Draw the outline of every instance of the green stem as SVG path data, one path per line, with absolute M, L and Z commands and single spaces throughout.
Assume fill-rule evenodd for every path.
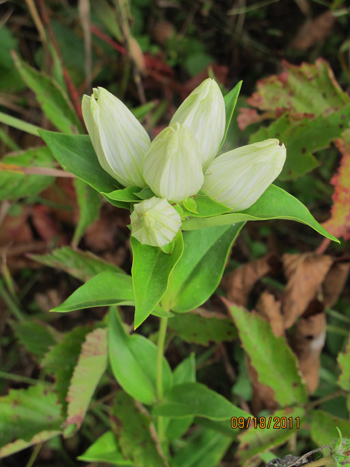
M 168 318 L 160 318 L 160 326 L 158 338 L 157 355 L 157 370 L 156 387 L 157 397 L 158 401 L 161 401 L 163 397 L 163 376 L 162 372 L 163 368 L 163 361 L 164 347 L 166 335 L 167 326 Z M 159 440 L 163 441 L 164 436 L 164 432 L 163 417 L 159 416 L 157 420 L 158 424 L 158 432 Z
M 44 385 L 49 387 L 53 385 L 52 384 L 48 382 L 38 379 L 38 380 L 23 376 L 0 371 L 0 378 L 2 379 L 6 379 L 15 381 L 27 384 L 33 384 L 35 385 L 39 384 Z
M 307 463 L 307 465 L 309 467 L 317 467 L 326 466 L 331 465 L 329 466 L 335 465 L 335 463 L 332 457 L 333 456 L 331 456 L 323 458 L 312 461 Z
M 40 443 L 35 446 L 35 447 L 34 451 L 33 451 L 31 456 L 26 466 L 27 467 L 32 467 L 36 459 L 43 444 L 43 442 Z

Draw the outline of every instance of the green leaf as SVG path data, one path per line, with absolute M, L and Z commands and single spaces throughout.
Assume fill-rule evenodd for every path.
M 183 205 L 184 209 L 183 210 L 183 215 L 187 216 L 200 217 L 207 217 L 218 216 L 224 213 L 231 211 L 231 209 L 215 201 L 207 195 L 201 190 L 197 193 L 199 194 L 194 195 L 193 199 L 196 205 L 196 211 L 188 209 L 185 203 Z
M 183 222 L 182 226 L 182 230 L 193 230 L 200 229 L 211 226 L 220 226 L 240 222 L 279 219 L 293 220 L 308 225 L 323 236 L 339 243 L 337 239 L 326 231 L 313 217 L 306 207 L 300 201 L 277 186 L 271 185 L 256 202 L 249 208 L 241 212 L 230 213 L 206 219 L 195 218 L 193 217 Z
M 0 450 L 0 456 L 3 457 L 23 448 L 23 443 L 19 443 L 16 449 L 15 440 L 21 440 L 27 443 L 25 447 L 33 443 L 33 437 L 45 431 L 51 433 L 44 436 L 49 438 L 58 434 L 61 430 L 61 425 L 63 421 L 61 417 L 61 408 L 56 395 L 45 387 L 38 385 L 26 389 L 10 390 L 9 394 L 0 398 L 0 448 L 5 448 Z
M 93 10 L 93 11 L 101 22 L 105 27 L 119 42 L 123 42 L 123 35 L 120 28 L 114 9 L 110 6 L 106 0 L 96 0 L 90 4 Z
M 149 199 L 155 196 L 155 195 L 151 189 L 149 188 L 151 187 L 146 187 L 139 191 L 138 192 L 134 191 L 134 194 L 139 198 L 143 200 Z
M 347 106 L 327 116 L 321 116 L 313 120 L 306 118 L 292 125 L 289 120 L 289 117 L 287 113 L 274 122 L 268 127 L 261 127 L 250 139 L 250 143 L 261 141 L 270 138 L 278 138 L 287 147 L 287 158 L 280 177 L 283 180 L 294 180 L 312 170 L 319 165 L 318 161 L 314 158 L 313 153 L 321 149 L 327 148 L 334 139 L 341 137 L 342 132 L 349 127 L 347 123 L 350 119 L 350 105 Z
M 110 200 L 111 199 L 117 201 L 121 201 L 129 203 L 130 202 L 140 202 L 140 198 L 138 197 L 136 193 L 140 192 L 142 188 L 138 187 L 127 187 L 127 188 L 116 190 L 110 193 L 103 193 L 106 199 Z
M 83 128 L 75 112 L 73 107 L 63 89 L 55 82 L 50 78 L 44 74 L 39 72 L 20 59 L 16 54 L 13 54 L 16 66 L 22 78 L 30 89 L 35 93 L 36 97 L 48 119 L 62 132 L 69 133 L 83 132 Z
M 220 146 L 220 150 L 221 148 L 225 142 L 227 134 L 232 118 L 237 102 L 238 97 L 241 90 L 242 85 L 243 81 L 240 81 L 230 92 L 225 95 L 224 99 L 225 103 L 226 123 L 224 136 L 221 144 Z
M 156 105 L 156 102 L 152 101 L 132 109 L 130 109 L 131 113 L 140 121 L 144 120 L 147 115 L 153 110 Z
M 81 351 L 82 344 L 85 340 L 87 334 L 93 330 L 93 326 L 79 326 L 64 335 L 61 342 L 50 349 L 41 363 L 41 366 L 45 369 L 47 373 L 55 375 L 55 385 L 64 413 L 66 412 L 67 406 L 66 398 L 72 375 Z
M 233 417 L 249 417 L 248 413 L 232 404 L 222 396 L 200 383 L 192 382 L 173 386 L 171 392 L 166 395 L 163 401 L 154 406 L 152 413 L 156 415 L 174 418 L 182 418 L 191 415 L 207 418 L 211 420 L 220 421 L 229 420 Z
M 255 369 L 257 373 L 259 382 L 271 388 L 274 392 L 274 399 L 282 406 L 288 406 L 297 403 L 305 403 L 308 399 L 305 383 L 301 379 L 297 359 L 295 355 L 287 344 L 284 337 L 276 337 L 272 331 L 271 325 L 260 316 L 253 312 L 247 312 L 242 308 L 233 305 L 225 299 L 223 299 L 230 311 L 237 327 L 243 347 L 250 359 L 252 365 Z
M 189 197 L 183 201 L 183 205 L 186 210 L 192 213 L 197 213 L 197 206 L 196 202 L 193 198 Z
M 102 193 L 107 193 L 112 192 L 121 187 L 119 183 L 106 172 L 102 168 L 98 161 L 89 136 L 85 135 L 70 135 L 41 130 L 40 129 L 39 134 L 46 143 L 54 156 L 63 168 L 67 171 L 72 173 L 98 191 Z M 129 203 L 119 203 L 121 207 L 129 207 Z
M 237 335 L 237 330 L 231 319 L 224 315 L 217 313 L 210 312 L 200 308 L 184 314 L 176 314 L 168 324 L 168 327 L 178 335 L 183 340 L 187 342 L 208 346 L 210 342 L 214 342 L 219 343 L 225 341 L 232 341 Z
M 118 305 L 134 305 L 134 296 L 132 286 L 132 280 L 130 276 L 122 274 L 105 271 L 95 276 L 86 283 L 80 287 L 66 300 L 59 306 L 49 311 L 64 313 L 81 309 L 101 306 Z
M 338 382 L 337 384 L 343 389 L 349 392 L 350 392 L 350 337 L 349 337 L 345 352 L 340 352 L 338 355 L 337 359 L 339 366 L 341 369 L 341 373 L 339 377 Z
M 181 362 L 175 369 L 173 373 L 174 386 L 177 385 L 189 382 L 196 382 L 196 366 L 194 353 L 191 353 L 191 355 Z M 178 419 L 173 419 L 163 418 L 169 422 L 166 428 L 166 439 L 171 440 L 180 439 L 187 431 L 193 422 L 193 416 L 190 416 Z
M 257 428 L 253 425 L 238 436 L 240 443 L 237 453 L 239 457 L 241 466 L 249 460 L 260 453 L 268 449 L 281 445 L 291 437 L 302 425 L 305 412 L 304 408 L 296 407 L 294 408 L 288 408 L 281 410 L 276 410 L 273 414 L 269 414 L 265 417 L 261 417 L 257 422 Z M 267 422 L 265 428 L 260 428 L 259 424 L 263 421 Z M 281 418 L 284 417 L 282 422 L 287 428 L 281 428 Z M 298 426 L 296 418 L 299 418 L 299 424 Z
M 125 274 L 123 270 L 112 264 L 102 259 L 90 252 L 86 252 L 66 246 L 58 249 L 53 250 L 51 254 L 41 255 L 29 255 L 31 259 L 47 266 L 62 270 L 84 282 L 85 282 L 100 273 L 107 271 L 116 273 Z
M 45 430 L 33 436 L 33 438 L 29 441 L 25 441 L 20 439 L 15 441 L 12 443 L 8 444 L 2 448 L 0 448 L 0 459 L 11 455 L 17 452 L 25 449 L 29 447 L 49 440 L 52 438 L 57 436 L 61 434 L 61 430 L 47 431 Z
M 125 333 L 120 317 L 114 308 L 111 308 L 109 315 L 109 357 L 113 373 L 117 381 L 125 391 L 137 400 L 147 405 L 153 404 L 156 399 L 156 370 L 157 348 L 150 340 L 136 333 L 130 336 Z M 163 356 L 163 392 L 169 391 L 172 386 L 172 374 L 168 363 Z
M 114 402 L 111 412 L 111 418 L 112 428 L 117 436 L 120 448 L 124 457 L 133 461 L 135 467 L 169 467 L 161 448 L 151 418 L 143 408 L 139 405 L 135 404 L 134 400 L 123 391 L 119 391 L 116 396 Z
M 166 254 L 159 248 L 142 244 L 135 238 L 131 236 L 131 244 L 133 255 L 132 277 L 135 296 L 135 321 L 134 323 L 135 329 L 151 314 L 163 296 L 167 288 L 169 276 L 174 267 L 179 260 L 183 252 L 183 242 L 181 229 L 175 237 L 175 248 L 171 255 Z
M 344 438 L 350 438 L 350 426 L 349 421 L 341 418 L 335 417 L 326 412 L 319 410 L 312 410 L 311 413 L 311 439 L 315 442 L 317 446 L 322 446 L 326 444 L 330 444 L 334 438 L 338 436 L 337 427 L 340 429 Z
M 190 438 L 186 446 L 182 449 L 174 456 L 173 461 L 174 465 L 180 467 L 217 467 L 232 442 L 232 439 L 222 434 L 207 428 L 202 428 L 191 438 Z
M 90 462 L 99 462 L 111 464 L 117 466 L 131 466 L 133 465 L 131 461 L 124 458 L 119 448 L 115 434 L 111 431 L 108 431 L 101 436 L 81 455 L 76 458 L 81 461 Z
M 41 322 L 35 319 L 31 318 L 32 319 L 19 322 L 11 322 L 11 326 L 14 330 L 19 341 L 26 349 L 29 352 L 42 359 L 48 351 L 50 347 L 56 344 L 60 341 L 61 335 L 53 327 L 46 323 Z
M 163 309 L 159 306 L 155 306 L 157 307 L 153 310 L 152 315 L 162 318 L 170 318 L 174 316 L 174 314 Z
M 72 242 L 73 246 L 77 246 L 81 238 L 85 232 L 88 227 L 97 219 L 98 219 L 102 202 L 98 192 L 90 187 L 90 186 L 80 179 L 76 179 L 74 182 L 79 208 L 79 218 L 78 223 L 75 230 L 74 235 Z
M 107 343 L 107 328 L 99 328 L 86 335 L 85 341 L 81 347 L 81 352 L 71 380 L 66 399 L 68 403 L 67 412 L 67 419 L 65 423 L 65 435 L 67 432 L 71 436 L 79 429 L 83 421 L 91 399 L 96 388 L 101 378 L 107 367 L 108 356 Z M 71 425 L 75 425 L 75 430 L 71 429 Z
M 212 227 L 185 233 L 183 236 L 184 240 L 184 252 L 180 260 L 171 274 L 168 288 L 163 298 L 161 303 L 163 307 L 181 313 L 195 309 L 206 301 L 216 289 L 221 279 L 231 246 L 244 224 L 242 223 L 232 226 L 226 226 Z
M 231 425 L 227 420 L 223 421 L 214 421 L 209 419 L 197 417 L 195 417 L 194 420 L 194 424 L 204 426 L 213 430 L 214 431 L 222 434 L 236 440 L 237 439 L 237 435 L 241 433 L 241 432 L 240 428 L 232 429 Z
M 37 147 L 39 148 L 30 149 L 13 153 L 4 157 L 1 162 L 0 167 L 0 200 L 16 200 L 20 198 L 36 195 L 52 184 L 55 178 L 51 176 L 27 174 L 21 171 L 21 167 L 52 167 L 55 162 L 48 148 L 44 147 Z

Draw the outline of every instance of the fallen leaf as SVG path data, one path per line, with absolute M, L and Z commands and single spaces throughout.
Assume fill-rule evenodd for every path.
M 342 157 L 338 171 L 333 177 L 331 181 L 335 188 L 334 193 L 332 197 L 333 201 L 333 205 L 331 211 L 331 218 L 322 225 L 327 231 L 338 237 L 342 237 L 347 241 L 350 237 L 350 166 L 350 130 L 343 131 L 343 139 L 339 139 L 335 141 L 337 147 L 342 154 Z
M 280 336 L 284 336 L 284 329 L 283 316 L 281 312 L 281 307 L 282 303 L 275 298 L 274 295 L 267 291 L 264 291 L 260 296 L 258 301 L 256 305 L 256 311 L 267 321 L 271 324 L 272 330 L 276 337 Z
M 326 319 L 323 305 L 315 299 L 310 304 L 304 316 L 296 323 L 294 336 L 290 341 L 291 347 L 298 359 L 300 370 L 305 380 L 308 392 L 312 393 L 316 390 L 319 381 L 320 355 L 325 342 L 326 332 Z
M 285 253 L 282 257 L 285 273 L 288 280 L 284 295 L 283 305 L 284 325 L 285 329 L 289 328 L 293 325 L 297 318 L 301 316 L 315 296 L 328 272 L 333 262 L 332 256 L 322 255 L 311 253 L 293 255 Z
M 263 384 L 258 381 L 258 376 L 257 372 L 253 366 L 251 365 L 250 360 L 246 353 L 246 365 L 248 374 L 252 387 L 252 391 L 253 393 L 251 403 L 250 403 L 253 414 L 257 414 L 263 410 L 269 410 L 273 411 L 278 408 L 278 404 L 274 397 L 274 391 L 269 387 Z
M 307 21 L 301 27 L 292 41 L 290 42 L 289 47 L 296 49 L 305 51 L 314 45 L 324 40 L 329 37 L 331 33 L 336 20 L 336 19 L 331 10 L 327 10 L 315 18 Z
M 275 270 L 279 262 L 277 258 L 274 254 L 269 254 L 269 255 L 241 266 L 224 276 L 221 281 L 220 286 L 227 294 L 227 299 L 239 306 L 245 306 L 247 302 L 248 296 L 255 284 L 259 279 Z
M 334 262 L 327 274 L 322 285 L 323 295 L 323 301 L 325 308 L 331 308 L 337 301 L 344 287 L 349 274 L 350 266 L 350 262 L 349 258 L 337 258 Z

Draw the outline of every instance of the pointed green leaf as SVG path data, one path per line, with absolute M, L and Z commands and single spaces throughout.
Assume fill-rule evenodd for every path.
M 225 299 L 223 299 L 230 311 L 237 327 L 243 347 L 250 359 L 252 365 L 255 369 L 257 373 L 259 382 L 271 388 L 274 392 L 274 399 L 282 406 L 288 406 L 297 403 L 305 403 L 308 398 L 305 383 L 301 379 L 296 356 L 288 345 L 284 337 L 276 337 L 272 331 L 271 325 L 260 316 L 254 312 L 250 312 L 246 311 L 242 308 L 233 305 Z
M 152 414 L 174 418 L 181 418 L 192 415 L 218 421 L 230 420 L 233 417 L 249 417 L 248 413 L 232 404 L 222 396 L 204 385 L 196 382 L 192 382 L 173 386 L 172 390 L 166 395 L 163 401 L 154 406 Z
M 67 300 L 57 307 L 53 308 L 51 311 L 63 313 L 91 307 L 117 305 L 134 305 L 134 297 L 131 277 L 127 275 L 105 271 L 95 276 L 86 283 L 77 289 Z
M 311 439 L 315 442 L 317 446 L 322 446 L 326 444 L 330 444 L 334 439 L 334 438 L 338 437 L 337 427 L 341 430 L 343 437 L 350 438 L 350 425 L 348 420 L 332 416 L 332 415 L 326 412 L 319 410 L 312 410 L 311 413 Z
M 127 188 L 116 190 L 110 193 L 103 193 L 106 199 L 110 200 L 111 199 L 116 201 L 131 202 L 140 202 L 140 198 L 138 197 L 136 193 L 140 192 L 142 188 L 136 187 L 127 187 Z
M 180 260 L 175 267 L 170 277 L 169 285 L 161 303 L 163 307 L 180 313 L 186 312 L 194 309 L 201 305 L 213 294 L 220 282 L 228 256 L 229 252 L 234 241 L 244 224 L 240 223 L 232 226 L 227 226 L 211 227 L 190 232 L 185 232 L 184 237 L 184 252 Z
M 26 349 L 29 352 L 40 358 L 42 358 L 48 351 L 50 347 L 56 344 L 60 341 L 61 337 L 60 333 L 54 328 L 48 324 L 32 318 L 28 320 L 17 322 L 11 322 L 11 324 L 19 341 Z
M 350 392 L 350 337 L 349 337 L 345 352 L 341 352 L 338 354 L 338 358 L 337 358 L 339 366 L 341 369 L 341 373 L 338 380 L 338 385 L 343 389 L 349 392 Z
M 60 269 L 77 278 L 84 282 L 85 282 L 100 273 L 107 271 L 116 273 L 125 274 L 123 270 L 88 251 L 83 251 L 66 246 L 52 251 L 52 253 L 44 255 L 29 255 L 31 259 L 45 265 L 56 269 Z
M 102 204 L 102 200 L 98 192 L 83 181 L 79 179 L 75 179 L 74 184 L 76 191 L 79 208 L 79 218 L 78 223 L 75 230 L 73 240 L 72 242 L 73 246 L 77 246 L 81 238 L 84 234 L 87 228 L 99 217 L 100 209 Z
M 120 317 L 116 310 L 112 307 L 109 314 L 109 357 L 113 373 L 117 381 L 123 389 L 135 399 L 147 405 L 153 404 L 156 399 L 156 370 L 157 348 L 150 340 L 140 335 L 135 333 L 130 336 L 124 331 Z M 163 392 L 169 391 L 172 386 L 172 374 L 168 363 L 163 356 Z
M 225 103 L 226 121 L 225 131 L 223 139 L 220 148 L 222 147 L 225 142 L 227 134 L 232 118 L 237 102 L 238 97 L 240 92 L 243 81 L 240 81 L 229 93 L 225 95 L 224 99 Z
M 135 296 L 135 329 L 150 315 L 162 298 L 167 288 L 169 276 L 182 255 L 184 246 L 181 231 L 181 229 L 175 237 L 175 247 L 171 255 L 165 253 L 159 248 L 141 244 L 137 239 L 131 236 L 131 243 L 133 255 L 132 277 Z
M 277 186 L 271 185 L 258 200 L 258 201 L 249 208 L 241 212 L 230 213 L 205 219 L 192 217 L 182 223 L 182 230 L 193 230 L 200 229 L 211 226 L 217 226 L 228 225 L 233 223 L 251 221 L 278 219 L 292 220 L 306 224 L 322 235 L 330 239 L 339 243 L 337 239 L 326 231 L 313 217 L 306 207 L 300 201 Z
M 112 431 L 108 431 L 101 436 L 81 455 L 77 459 L 82 461 L 89 462 L 101 462 L 111 464 L 119 467 L 124 465 L 132 467 L 133 463 L 129 460 L 125 459 L 121 452 L 117 442 L 117 439 L 115 435 Z

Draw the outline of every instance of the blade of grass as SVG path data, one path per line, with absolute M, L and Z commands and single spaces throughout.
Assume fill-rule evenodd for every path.
M 7 125 L 39 137 L 38 130 L 42 129 L 41 128 L 31 124 L 23 121 L 17 118 L 11 116 L 7 114 L 0 112 L 0 123 L 3 123 Z

